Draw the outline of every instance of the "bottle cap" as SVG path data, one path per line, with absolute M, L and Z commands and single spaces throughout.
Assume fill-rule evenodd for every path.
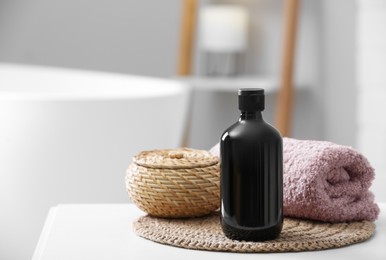
M 243 88 L 238 91 L 239 110 L 244 111 L 263 111 L 265 107 L 265 100 L 264 89 L 256 88 Z

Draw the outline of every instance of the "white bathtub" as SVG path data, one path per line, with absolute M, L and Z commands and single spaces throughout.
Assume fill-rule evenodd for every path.
M 1 207 L 0 220 L 0 259 L 29 259 L 32 254 L 49 207 L 61 203 L 120 203 L 128 201 L 124 185 L 124 177 L 126 168 L 131 161 L 131 157 L 142 150 L 161 148 L 171 148 L 180 146 L 183 135 L 190 91 L 187 86 L 168 80 L 95 72 L 4 64 L 0 64 L 0 203 Z

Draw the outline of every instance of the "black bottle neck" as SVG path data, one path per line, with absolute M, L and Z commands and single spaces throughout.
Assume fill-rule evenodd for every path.
M 241 112 L 240 116 L 239 121 L 246 120 L 263 120 L 262 111 L 241 111 Z

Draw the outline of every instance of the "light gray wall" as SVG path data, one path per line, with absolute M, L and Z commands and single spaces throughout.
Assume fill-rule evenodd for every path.
M 322 64 L 321 77 L 320 99 L 323 100 L 324 134 L 324 139 L 338 143 L 352 146 L 356 146 L 356 136 L 357 126 L 356 122 L 357 106 L 356 70 L 355 65 L 356 49 L 355 45 L 356 37 L 355 33 L 356 23 L 356 1 L 348 0 L 341 0 L 337 1 L 331 0 L 323 0 L 321 3 L 321 21 L 322 25 L 321 30 L 321 43 L 320 56 Z
M 181 1 L 175 0 L 162 1 L 108 0 L 0 0 L 0 61 L 112 71 L 134 74 L 168 77 L 175 75 L 177 55 Z M 296 78 L 297 82 L 310 88 L 309 92 L 297 98 L 295 117 L 294 136 L 300 138 L 324 139 L 355 146 L 355 132 L 356 94 L 354 78 L 354 35 L 355 21 L 354 17 L 355 1 L 347 0 L 338 1 L 330 0 L 309 0 L 301 2 L 301 15 L 297 57 Z M 280 69 L 282 12 L 282 1 L 278 0 L 243 1 L 243 3 L 249 5 L 252 15 L 250 46 L 254 46 L 248 53 L 246 61 L 247 72 L 277 77 Z
M 181 1 L 177 0 L 158 1 L 148 0 L 6 0 L 0 0 L 0 61 L 68 67 L 102 70 L 144 75 L 161 76 L 169 76 L 174 75 L 176 68 L 176 59 L 180 17 Z
M 386 76 L 385 72 L 386 62 L 386 35 L 384 31 L 386 23 L 386 1 L 368 0 L 357 0 L 357 17 L 356 44 L 357 48 L 356 59 L 357 76 L 356 74 L 358 92 L 357 101 L 358 112 L 357 115 L 357 146 L 360 151 L 364 153 L 371 163 L 375 170 L 375 178 L 372 188 L 375 196 L 375 200 L 381 202 L 386 202 L 386 191 L 384 187 L 386 180 L 386 163 L 385 159 L 386 149 L 386 118 L 379 114 L 386 110 L 386 105 L 385 101 L 386 97 Z

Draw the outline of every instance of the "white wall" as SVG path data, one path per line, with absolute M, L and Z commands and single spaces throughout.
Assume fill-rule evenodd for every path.
M 367 155 L 376 172 L 376 178 L 374 184 L 374 190 L 377 200 L 382 201 L 386 201 L 386 192 L 384 188 L 386 181 L 386 162 L 385 158 L 386 152 L 386 117 L 382 115 L 386 109 L 386 105 L 385 101 L 386 97 L 386 76 L 385 72 L 386 64 L 386 36 L 385 32 L 386 20 L 386 1 L 372 0 L 356 0 L 358 9 L 356 14 L 358 23 L 356 42 L 357 52 L 356 57 L 357 79 L 358 96 L 357 94 L 358 112 L 356 119 L 358 127 L 357 136 L 358 148 Z
M 144 0 L 140 1 L 130 0 L 95 1 L 89 0 L 74 1 L 48 0 L 0 0 L 0 61 L 4 61 L 101 70 L 166 77 L 175 75 L 177 54 L 181 1 L 176 0 L 160 1 Z M 301 2 L 301 16 L 296 73 L 298 82 L 312 88 L 305 98 L 298 98 L 297 104 L 307 102 L 308 109 L 298 105 L 295 117 L 294 136 L 300 138 L 326 139 L 340 143 L 355 146 L 355 128 L 356 100 L 354 58 L 355 1 L 347 0 L 309 0 Z M 251 49 L 247 56 L 247 72 L 276 77 L 279 72 L 281 33 L 282 1 L 276 0 L 241 1 L 248 4 L 253 15 L 250 44 L 257 47 Z
M 174 75 L 176 68 L 176 61 L 180 15 L 181 1 L 177 0 L 158 1 L 148 0 L 6 0 L 0 0 L 0 61 L 59 66 L 129 73 L 134 74 L 158 76 L 167 76 Z
M 323 119 L 324 139 L 345 145 L 356 146 L 356 116 L 357 112 L 356 97 L 356 76 L 355 63 L 356 52 L 355 43 L 355 33 L 356 23 L 355 14 L 356 10 L 355 1 L 349 0 L 325 0 L 320 1 L 321 7 L 321 21 L 320 36 L 321 42 L 320 57 L 321 65 L 320 98 L 324 103 Z
M 80 68 L 121 72 L 166 77 L 175 75 L 177 57 L 181 1 L 175 0 L 161 1 L 133 1 L 115 0 L 111 1 L 71 0 L 67 1 L 55 0 L 0 0 L 0 61 L 5 61 Z M 298 138 L 323 139 L 322 102 L 319 93 L 319 45 L 320 40 L 319 29 L 319 0 L 302 1 L 297 57 L 296 78 L 298 83 L 309 87 L 309 91 L 300 93 L 297 97 L 294 119 L 294 136 Z M 283 5 L 282 0 L 241 1 L 248 6 L 252 16 L 251 27 L 250 48 L 245 60 L 246 72 L 274 78 L 278 77 L 280 69 Z M 230 117 L 228 111 L 234 111 L 234 116 L 238 114 L 236 103 L 230 103 L 218 110 L 218 117 L 225 119 L 207 130 L 207 136 L 197 132 L 193 134 L 191 146 L 199 148 L 206 148 L 216 141 L 218 132 L 238 118 Z M 274 104 L 267 106 L 266 117 L 268 121 L 273 122 Z M 197 93 L 196 101 L 210 109 L 202 96 L 208 93 Z M 220 94 L 227 99 L 232 99 L 232 95 Z M 271 103 L 275 103 L 275 95 L 270 98 Z M 202 5 L 212 1 L 201 1 Z M 197 58 L 196 65 L 200 63 Z

